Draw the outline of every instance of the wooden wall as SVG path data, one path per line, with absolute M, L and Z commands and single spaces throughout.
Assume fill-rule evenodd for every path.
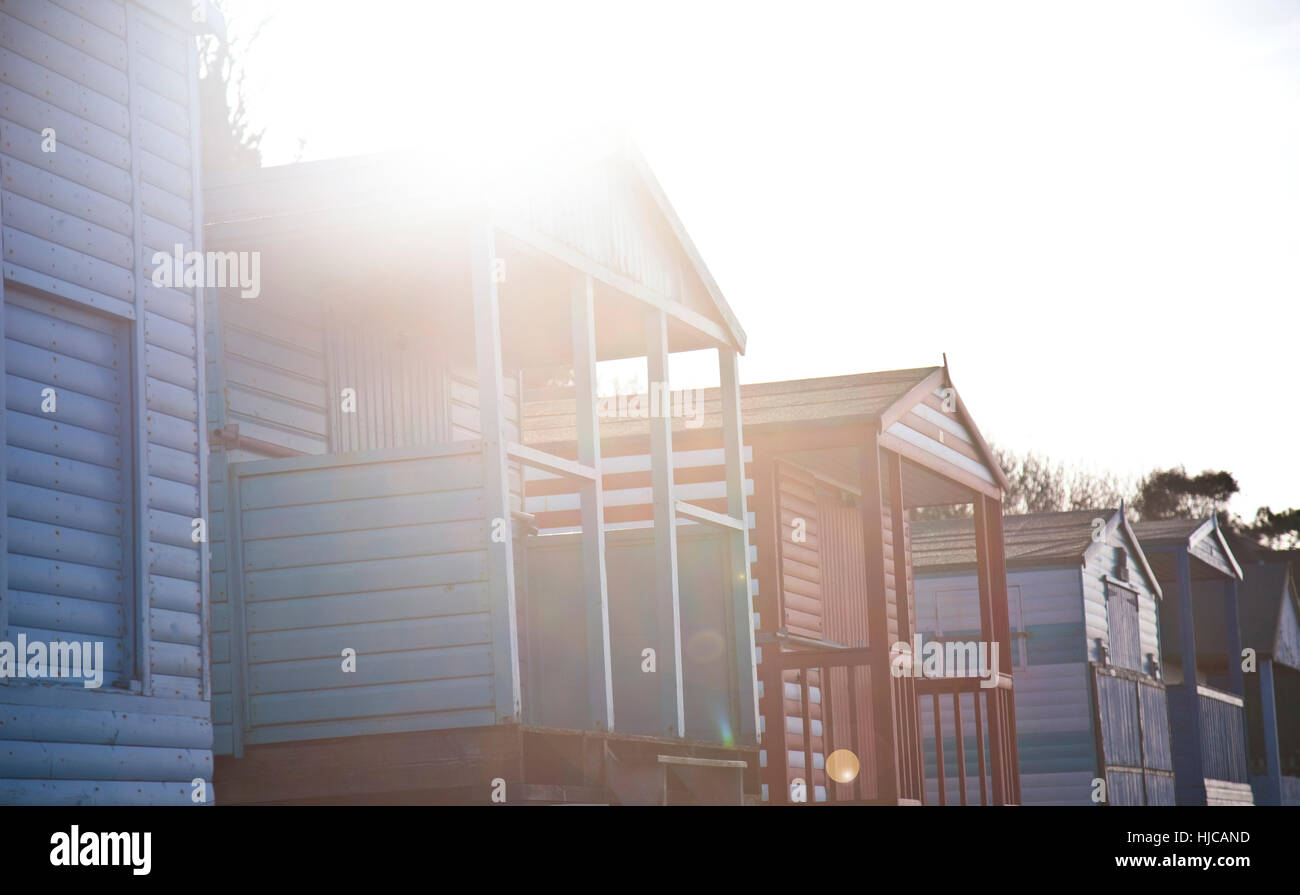
M 0 692 L 0 803 L 191 803 L 192 778 L 211 778 L 211 739 L 203 590 L 205 557 L 191 538 L 191 521 L 207 512 L 200 484 L 206 462 L 201 355 L 196 334 L 202 323 L 194 289 L 152 286 L 154 253 L 199 248 L 197 86 L 189 3 L 10 0 L 0 6 L 0 208 L 5 310 L 7 513 L 11 538 L 6 560 L 10 594 L 0 608 L 0 636 L 10 639 L 22 629 L 102 637 L 133 688 L 7 682 Z M 31 414 L 34 384 L 61 390 L 55 427 Z M 43 129 L 55 129 L 56 151 L 43 152 Z M 65 473 L 48 478 L 56 463 Z
M 238 549 L 230 552 L 237 574 L 232 596 L 222 605 L 223 630 L 214 636 L 216 673 L 225 690 L 213 701 L 219 754 L 230 752 L 232 723 L 250 744 L 494 723 L 491 683 L 492 640 L 488 606 L 483 454 L 477 441 L 429 448 L 407 448 L 356 455 L 270 460 L 237 465 L 229 500 L 238 499 Z M 343 671 L 342 650 L 356 650 L 356 672 Z
M 793 464 L 777 462 L 783 617 L 768 621 L 756 616 L 756 628 L 769 632 L 784 626 L 790 634 L 855 646 L 867 641 L 865 584 L 860 512 L 850 494 Z M 627 453 L 602 457 L 606 523 L 613 525 L 639 525 L 652 519 L 648 454 Z M 809 799 L 826 799 L 822 741 L 822 682 L 815 672 L 809 685 L 814 768 L 804 768 L 801 696 L 793 670 L 785 679 L 785 736 L 790 781 L 799 776 L 808 783 Z M 722 449 L 674 450 L 674 497 L 720 512 L 726 512 Z M 535 515 L 542 531 L 561 532 L 577 527 L 577 493 L 572 483 L 551 474 L 526 469 L 525 509 Z M 887 647 L 897 639 L 898 621 L 891 519 L 883 512 L 889 626 Z M 767 543 L 751 506 L 749 518 L 751 551 L 751 586 L 758 606 L 757 561 L 758 545 Z M 804 541 L 794 541 L 794 519 L 803 519 Z M 746 475 L 752 475 L 753 447 L 745 445 Z M 870 724 L 865 699 L 859 718 L 864 726 Z M 746 499 L 752 501 L 753 479 L 745 478 Z M 769 719 L 760 717 L 761 730 L 768 731 Z M 868 692 L 863 679 L 859 684 L 859 694 Z M 848 688 L 841 671 L 838 687 Z M 871 756 L 858 756 L 866 768 Z
M 527 669 L 523 680 L 525 717 L 531 724 L 578 729 L 586 728 L 586 677 L 579 535 L 557 534 L 531 538 L 527 545 L 527 597 L 521 602 L 520 661 Z M 733 678 L 734 644 L 729 622 L 730 566 L 725 532 L 701 525 L 681 526 L 677 532 L 681 618 L 681 635 L 686 738 L 722 744 L 734 740 L 739 715 Z M 606 543 L 615 721 L 617 732 L 662 736 L 669 722 L 660 715 L 657 676 L 642 669 L 644 648 L 655 648 L 658 662 L 668 662 L 650 594 L 655 574 L 652 529 L 608 531 Z
M 1096 750 L 1084 638 L 1085 631 L 1080 570 L 1067 569 L 1011 569 L 1008 573 L 1008 596 L 1020 595 L 1012 605 L 1011 628 L 1014 639 L 1018 629 L 1027 632 L 1025 643 L 1027 664 L 1021 665 L 1018 642 L 1014 647 L 1015 700 L 1022 798 L 1024 804 L 1089 804 L 1092 780 L 1096 775 Z M 926 640 L 935 635 L 981 640 L 976 573 L 931 573 L 921 569 L 916 576 L 917 625 Z M 926 757 L 927 803 L 937 803 L 938 787 L 934 745 L 934 718 L 932 706 L 922 699 L 921 723 Z M 947 785 L 950 803 L 956 800 L 955 762 L 951 758 L 956 744 L 951 707 L 941 702 L 941 726 L 945 733 Z M 965 739 L 970 750 L 974 748 L 973 710 L 963 709 Z M 968 757 L 968 792 L 978 791 L 973 750 Z
M 1115 516 L 1091 549 L 1082 568 L 1009 568 L 1008 593 L 1013 643 L 999 648 L 1012 650 L 1022 794 L 1023 804 L 1091 804 L 1091 780 L 1098 775 L 1097 748 L 1089 662 L 1100 661 L 1097 639 L 1109 646 L 1105 576 L 1118 574 L 1121 550 L 1133 551 Z M 973 568 L 969 573 L 920 571 L 917 576 L 916 607 L 919 630 L 928 637 L 934 635 L 980 640 L 977 581 Z M 1134 555 L 1127 560 L 1131 587 L 1138 593 L 1138 613 L 1142 658 L 1149 652 L 1161 659 L 1156 598 Z M 923 699 L 921 720 L 926 752 L 928 800 L 937 800 L 933 708 Z M 963 711 L 968 747 L 968 792 L 979 783 L 972 773 L 974 721 L 970 709 Z M 955 747 L 951 706 L 940 706 L 947 756 Z M 949 800 L 956 796 L 955 761 L 946 761 Z

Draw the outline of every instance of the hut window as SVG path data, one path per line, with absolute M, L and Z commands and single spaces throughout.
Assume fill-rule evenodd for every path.
M 926 638 L 942 641 L 965 641 L 977 639 L 982 635 L 979 614 L 979 592 L 978 587 L 936 591 L 933 604 L 933 636 Z M 1023 670 L 1028 664 L 1027 647 L 1028 633 L 1025 627 L 1020 585 L 1009 585 L 1008 600 L 1010 644 L 999 644 L 999 651 L 1010 649 L 1013 670 Z M 918 599 L 918 623 L 924 631 L 927 623 L 919 617 L 922 605 Z
M 1109 641 L 1109 663 L 1118 667 L 1138 671 L 1142 671 L 1139 617 L 1137 593 L 1112 581 L 1107 581 L 1107 599 L 1106 597 Z

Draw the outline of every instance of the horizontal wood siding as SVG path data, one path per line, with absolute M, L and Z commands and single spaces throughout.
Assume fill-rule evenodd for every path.
M 1008 573 L 1008 591 L 1012 599 L 1011 630 L 1016 643 L 998 646 L 1000 650 L 1011 648 L 1015 670 L 1015 701 L 1022 802 L 1026 804 L 1091 804 L 1092 782 L 1098 772 L 1090 683 L 1085 659 L 1083 606 L 1079 569 L 1011 569 Z M 926 641 L 936 636 L 975 641 L 981 639 L 976 575 L 973 569 L 968 573 L 917 573 L 915 580 L 917 626 Z M 921 725 L 926 761 L 927 803 L 937 803 L 938 787 L 934 737 L 934 715 L 931 700 L 921 700 Z M 945 738 L 948 803 L 957 801 L 954 722 L 950 698 L 940 701 L 941 725 Z M 979 792 L 975 766 L 973 709 L 968 700 L 963 706 L 963 724 L 967 751 L 967 793 Z M 1018 631 L 1023 631 L 1025 663 L 1021 663 Z
M 222 295 L 218 311 L 220 355 L 214 354 L 210 362 L 213 367 L 210 393 L 224 425 L 238 425 L 240 435 L 306 454 L 326 453 L 330 444 L 327 404 L 337 400 L 337 393 L 327 396 L 324 335 L 319 317 L 306 310 L 292 309 L 270 298 L 244 299 L 234 294 Z
M 888 427 L 887 433 L 990 484 L 996 484 L 976 444 L 976 438 L 950 409 L 945 410 L 945 392 L 941 389 L 936 389 L 899 420 Z
M 1158 662 L 1163 661 L 1159 627 L 1159 600 L 1155 594 L 1152 582 L 1148 581 L 1142 571 L 1132 544 L 1114 523 L 1105 529 L 1102 540 L 1092 546 L 1085 557 L 1084 598 L 1087 627 L 1086 635 L 1089 661 L 1101 661 L 1097 647 L 1098 640 L 1111 650 L 1108 615 L 1106 576 L 1118 577 L 1121 567 L 1128 568 L 1127 586 L 1137 594 L 1137 618 L 1140 653 L 1138 670 L 1150 673 L 1152 656 Z M 1128 559 L 1122 563 L 1121 558 L 1125 553 Z
M 8 529 L 8 640 L 24 635 L 31 641 L 67 640 L 103 643 L 105 685 L 134 677 L 133 525 L 128 325 L 55 299 L 42 300 L 11 285 L 5 294 L 6 454 Z M 187 518 L 181 528 L 188 540 Z
M 191 779 L 212 777 L 201 545 L 191 540 L 191 521 L 205 513 L 201 484 L 206 448 L 196 289 L 152 285 L 155 253 L 201 249 L 196 203 L 198 143 L 194 47 L 183 5 L 12 0 L 0 5 L 0 264 L 5 283 L 7 475 L 10 544 L 8 637 L 25 630 L 102 637 L 111 674 L 102 690 L 13 683 L 0 686 L 0 803 L 191 803 Z M 47 415 L 38 409 L 41 384 L 57 389 L 57 413 Z M 118 675 L 137 680 L 138 695 L 113 686 Z M 44 128 L 55 129 L 56 151 L 43 151 Z
M 240 541 L 233 552 L 243 601 L 228 602 L 213 646 L 217 662 L 230 662 L 231 613 L 239 617 L 244 632 L 242 656 L 221 678 L 233 678 L 230 695 L 215 716 L 223 752 L 234 699 L 244 716 L 245 742 L 276 742 L 384 731 L 431 729 L 492 723 L 492 645 L 487 593 L 487 530 L 482 451 L 477 442 L 455 446 L 261 462 L 230 467 L 237 483 Z M 343 650 L 356 650 L 356 672 L 343 671 Z

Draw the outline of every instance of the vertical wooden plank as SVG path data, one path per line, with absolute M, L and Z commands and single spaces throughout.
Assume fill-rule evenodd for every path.
M 588 723 L 594 730 L 612 730 L 614 725 L 610 635 L 603 516 L 603 487 L 599 475 L 594 482 L 582 482 L 580 490 L 580 509 L 582 532 L 583 583 L 585 599 L 588 699 Z M 578 462 L 600 471 L 601 466 L 596 391 L 596 361 L 594 303 L 594 287 L 591 277 L 574 271 L 571 275 L 571 316 Z
M 1013 643 L 1011 635 L 1002 501 L 983 497 L 986 545 L 988 554 L 993 623 L 999 645 L 999 672 L 1010 676 L 1013 668 Z M 1004 730 L 1001 745 L 1004 762 L 1004 789 L 1008 802 L 1018 805 L 1021 800 L 1015 703 L 1013 691 L 1005 691 L 1005 698 L 1000 701 L 1000 711 L 1003 716 Z
M 148 496 L 147 378 L 145 356 L 145 313 L 144 290 L 149 287 L 143 274 L 144 252 L 141 191 L 139 89 L 137 78 L 136 7 L 129 3 L 125 6 L 128 89 L 128 116 L 131 154 L 133 275 L 134 279 L 135 319 L 131 324 L 131 368 L 132 448 L 134 480 L 134 554 L 135 573 L 132 587 L 134 604 L 126 615 L 133 630 L 128 632 L 128 640 L 133 643 L 135 671 L 143 693 L 152 694 L 150 651 L 150 616 L 148 602 L 148 582 L 151 569 L 149 541 Z M 158 249 L 166 252 L 170 247 L 162 246 Z
M 833 683 L 832 678 L 836 667 L 828 664 L 821 669 L 821 696 L 823 732 L 822 737 L 824 760 L 828 761 L 829 757 L 837 748 L 834 735 L 834 717 Z M 831 775 L 828 766 L 824 764 L 824 773 L 826 780 L 827 802 L 837 801 L 837 783 Z M 852 666 L 846 666 L 847 671 Z
M 858 719 L 857 714 L 856 679 L 859 666 L 851 664 L 846 666 L 847 678 L 847 688 L 849 711 L 850 743 L 855 755 L 859 757 L 860 763 L 865 751 L 859 737 Z M 853 792 L 859 801 L 863 800 L 863 774 L 859 773 L 853 782 Z
M 781 619 L 779 562 L 780 517 L 776 502 L 776 468 L 766 445 L 759 439 L 752 444 L 755 518 L 755 537 L 757 541 L 757 608 L 759 631 L 773 634 L 779 628 Z M 779 783 L 769 783 L 768 803 L 785 803 L 788 790 L 788 771 L 784 737 L 785 721 L 782 675 L 768 670 L 776 667 L 781 647 L 775 642 L 768 642 L 761 648 L 764 660 L 761 673 L 763 683 L 762 710 L 764 729 L 761 740 L 766 748 L 768 779 Z
M 1228 679 L 1230 691 L 1239 696 L 1245 696 L 1243 673 L 1241 665 L 1241 640 L 1239 616 L 1239 580 L 1232 576 L 1224 583 L 1224 616 Z M 1239 713 L 1244 720 L 1244 713 Z
M 876 735 L 874 752 L 878 799 L 891 804 L 897 802 L 899 793 L 897 724 L 892 693 L 893 678 L 890 662 L 886 573 L 884 558 L 883 506 L 881 458 L 876 433 L 871 433 L 860 452 L 861 484 L 861 505 L 868 600 L 868 629 L 873 655 L 870 665 L 872 725 Z
M 470 258 L 483 456 L 485 464 L 485 493 L 488 516 L 485 529 L 489 548 L 489 597 L 493 629 L 494 705 L 497 722 L 520 721 L 521 706 L 513 555 L 513 538 L 509 500 L 508 463 L 504 424 L 504 381 L 500 332 L 500 306 L 497 286 L 492 273 L 496 253 L 494 228 L 485 220 L 474 227 L 471 236 Z M 500 541 L 493 539 L 494 529 L 500 533 Z
M 994 629 L 999 647 L 999 669 L 1004 675 L 1012 672 L 1013 662 L 1005 550 L 1001 502 L 984 496 L 986 532 Z
M 979 777 L 980 805 L 988 805 L 986 773 L 985 738 L 982 712 L 981 699 L 985 698 L 983 693 L 977 690 L 974 695 L 974 715 L 977 752 L 977 765 Z
M 902 458 L 897 452 L 884 452 L 889 480 L 890 512 L 898 617 L 898 640 L 911 645 L 915 627 L 914 610 L 909 587 L 910 571 L 905 533 L 907 524 L 902 476 Z M 924 803 L 923 760 L 918 700 L 913 681 L 901 677 L 897 682 L 901 709 L 899 714 L 902 776 L 906 796 L 919 798 Z
M 230 650 L 232 753 L 236 759 L 243 756 L 243 739 L 248 711 L 247 627 L 244 594 L 244 572 L 242 526 L 241 481 L 238 464 L 228 464 L 226 468 L 227 498 L 226 502 L 227 598 L 229 617 L 229 646 Z
M 728 534 L 732 578 L 731 611 L 738 712 L 737 743 L 752 744 L 758 741 L 758 706 L 752 597 L 749 569 L 749 542 L 745 493 L 745 467 L 737 352 L 719 347 L 718 352 L 728 514 L 744 523 L 741 529 Z
M 997 615 L 994 604 L 989 529 L 989 505 L 982 495 L 977 495 L 974 501 L 976 552 L 976 559 L 982 639 L 989 644 L 997 642 Z M 1005 740 L 1004 701 L 999 698 L 990 698 L 988 707 L 990 738 L 990 761 L 994 805 L 1006 804 L 1010 784 L 1006 777 L 1007 761 L 1006 750 L 1012 747 Z
M 660 687 L 661 720 L 665 735 L 685 736 L 676 526 L 673 492 L 672 443 L 671 418 L 659 407 L 652 406 L 649 413 L 654 527 L 655 568 L 656 572 L 657 665 Z M 668 353 L 667 318 L 662 310 L 646 311 L 648 389 L 652 395 L 656 388 L 666 391 L 668 380 Z
M 197 446 L 199 469 L 199 516 L 203 521 L 205 540 L 200 545 L 200 607 L 201 695 L 206 702 L 211 700 L 211 528 L 209 489 L 210 462 L 205 327 L 205 295 L 210 287 L 196 288 L 194 296 L 195 310 L 197 426 L 198 430 Z M 204 213 L 201 177 L 202 153 L 198 84 L 197 54 L 190 51 L 187 55 L 187 73 L 190 89 L 189 101 L 190 123 L 193 241 L 196 252 L 204 252 Z
M 1273 659 L 1267 659 L 1261 662 L 1259 669 L 1259 686 L 1262 720 L 1262 729 L 1265 751 L 1265 772 L 1268 779 L 1268 792 L 1269 800 L 1263 804 L 1281 805 L 1281 778 L 1279 738 L 1273 664 Z
M 1 463 L 0 468 L 0 639 L 8 639 L 8 616 L 9 612 L 7 560 L 8 556 L 7 473 L 7 463 Z M 7 362 L 5 328 L 7 320 L 3 271 L 0 271 L 0 449 L 7 451 L 7 378 L 5 374 Z M 4 258 L 3 230 L 0 230 L 0 258 Z M 3 220 L 3 200 L 0 196 L 0 220 Z
M 1199 802 L 1203 804 L 1205 768 L 1201 725 L 1200 698 L 1197 689 L 1197 666 L 1189 552 L 1186 544 L 1180 544 L 1175 550 L 1175 592 L 1173 596 L 1177 600 L 1180 653 L 1182 677 L 1183 721 L 1184 735 L 1179 738 L 1175 758 L 1175 771 L 1182 771 L 1181 779 L 1175 779 L 1178 790 L 1200 792 Z
M 938 784 L 938 802 L 940 806 L 946 805 L 946 774 L 944 758 L 944 750 L 942 732 L 941 707 L 939 694 L 935 693 L 931 696 L 934 721 L 936 760 L 936 776 Z
M 811 698 L 811 667 L 803 667 L 799 671 L 802 743 L 804 762 L 803 768 L 806 787 L 806 804 L 812 804 L 816 802 L 814 767 L 814 759 L 811 727 L 812 723 L 810 706 Z M 825 692 L 823 688 L 822 697 L 825 700 Z
M 960 700 L 962 693 L 958 690 L 953 691 L 954 726 L 956 742 L 956 755 L 960 802 L 962 806 L 967 805 L 966 765 L 964 750 L 964 733 L 962 721 Z M 977 702 L 979 694 L 974 694 Z

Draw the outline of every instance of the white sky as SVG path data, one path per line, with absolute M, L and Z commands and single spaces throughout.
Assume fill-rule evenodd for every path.
M 303 138 L 307 160 L 486 137 L 504 144 L 624 127 L 646 156 L 750 337 L 741 377 L 752 382 L 937 364 L 946 350 L 955 381 L 985 435 L 996 443 L 1127 476 L 1168 465 L 1229 469 L 1243 486 L 1231 509 L 1250 517 L 1258 505 L 1300 506 L 1300 410 L 1296 395 L 1300 283 L 1300 0 L 1248 2 L 807 3 L 525 3 L 280 0 L 228 0 L 235 36 L 269 12 L 275 15 L 248 57 L 248 95 L 268 165 L 292 161 Z

